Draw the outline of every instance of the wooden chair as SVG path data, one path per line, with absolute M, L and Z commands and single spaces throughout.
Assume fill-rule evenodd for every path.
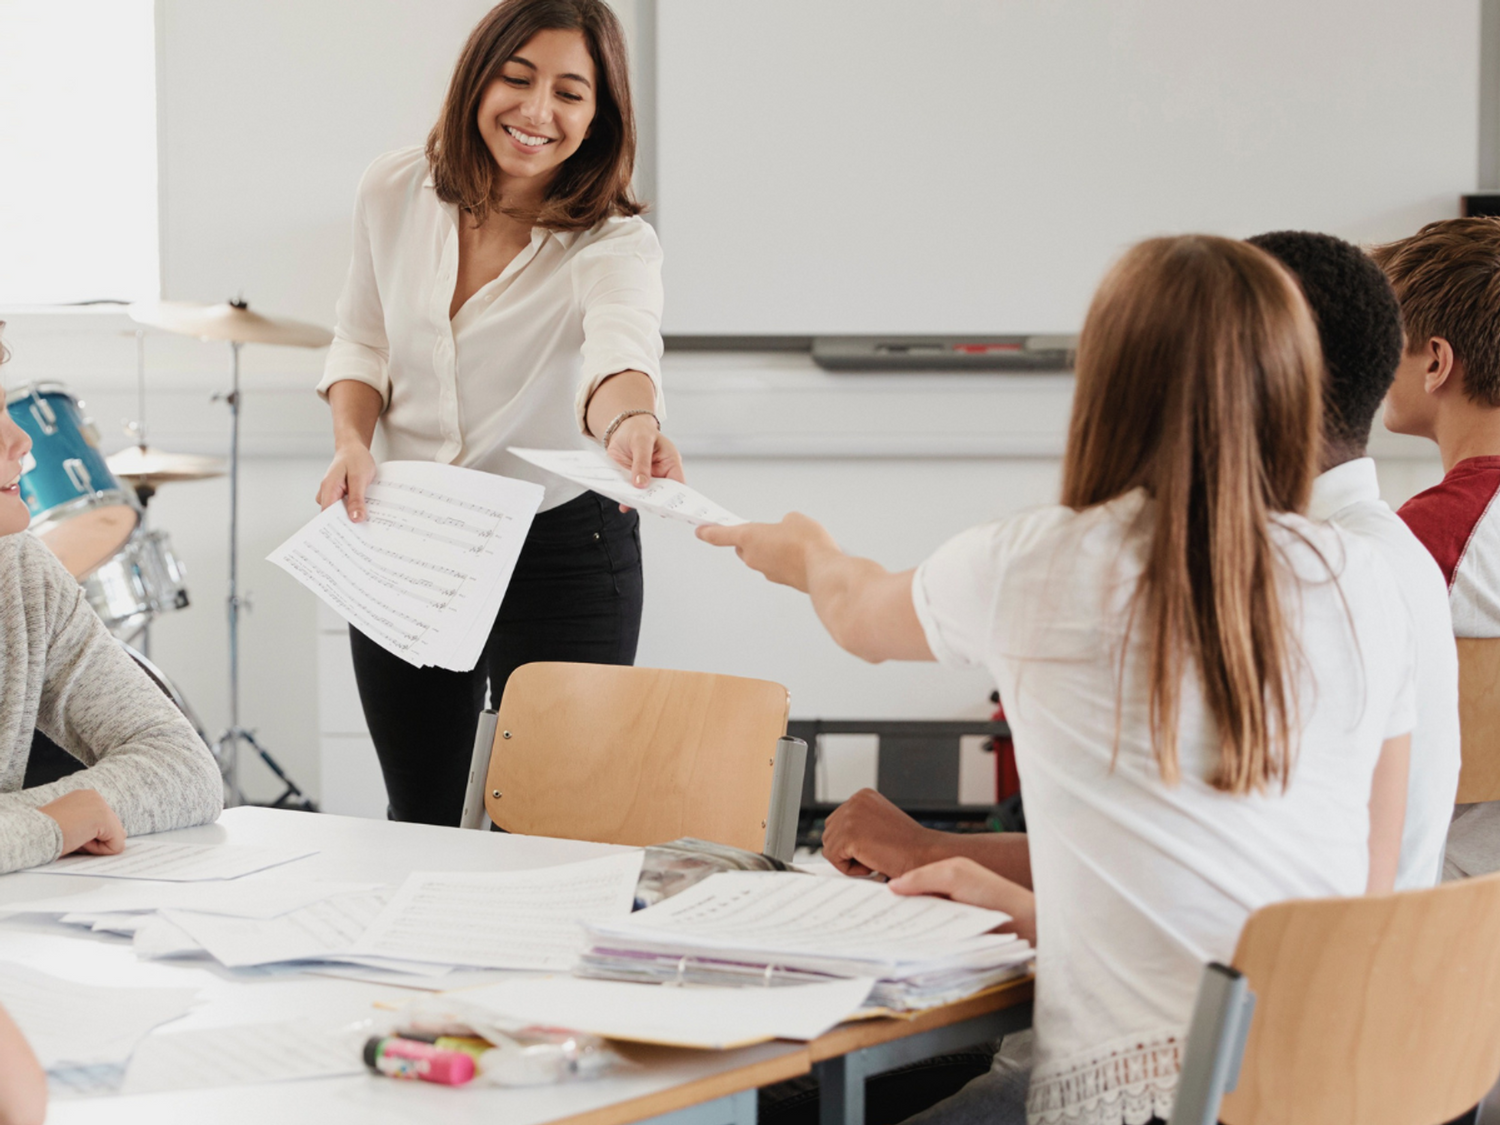
M 1457 642 L 1459 662 L 1459 689 L 1462 759 L 1456 802 L 1462 804 L 1500 800 L 1500 638 L 1459 638 Z
M 483 803 L 493 823 L 511 832 L 641 846 L 692 836 L 791 860 L 806 752 L 805 743 L 785 737 L 790 702 L 786 688 L 772 682 L 713 674 L 594 664 L 534 663 L 517 668 L 505 687 L 488 756 Z
M 1240 936 L 1232 967 L 1208 966 L 1190 1027 L 1172 1125 L 1434 1125 L 1451 1120 L 1480 1103 L 1500 1071 L 1500 880 L 1500 873 L 1428 889 L 1381 896 L 1284 902 L 1254 912 Z

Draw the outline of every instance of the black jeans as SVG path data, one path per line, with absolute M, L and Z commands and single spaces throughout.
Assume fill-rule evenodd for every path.
M 478 666 L 470 673 L 411 666 L 350 627 L 353 662 L 365 717 L 380 761 L 392 819 L 456 826 L 460 819 L 479 712 L 483 709 L 487 686 L 496 707 L 512 670 L 536 660 L 631 665 L 638 641 L 643 595 L 638 513 L 621 513 L 616 503 L 591 492 L 536 516 Z

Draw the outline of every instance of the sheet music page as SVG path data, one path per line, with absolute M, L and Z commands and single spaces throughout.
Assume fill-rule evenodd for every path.
M 540 485 L 433 462 L 399 461 L 382 463 L 366 493 L 367 521 L 352 524 L 343 503 L 332 504 L 268 556 L 368 637 L 414 666 L 469 671 L 476 665 L 544 491 Z
M 34 869 L 36 873 L 181 882 L 235 879 L 250 873 L 285 864 L 315 853 L 315 849 L 302 849 L 230 844 L 200 845 L 138 839 L 127 840 L 121 853 L 114 855 L 71 855 Z
M 263 875 L 246 876 L 232 881 L 158 882 L 139 880 L 107 880 L 94 887 L 81 883 L 77 892 L 32 900 L 15 900 L 0 906 L 0 916 L 13 913 L 124 915 L 147 913 L 169 908 L 248 918 L 271 918 L 344 892 L 375 889 L 379 884 L 290 879 L 287 872 L 277 871 Z
M 140 1043 L 126 1071 L 122 1093 L 133 1094 L 254 1084 L 266 1082 L 363 1073 L 364 1068 L 357 1044 L 340 1030 L 301 1020 L 208 1028 L 151 1035 Z
M 886 884 L 856 879 L 831 879 L 793 873 L 729 872 L 716 874 L 673 897 L 623 919 L 591 926 L 592 933 L 640 938 L 659 938 L 679 945 L 789 953 L 811 953 L 897 962 L 927 960 L 941 953 L 942 946 L 979 936 L 1010 920 L 1007 914 L 934 897 L 896 895 Z
M 12 962 L 0 962 L 0 1001 L 26 1037 L 44 1068 L 124 1063 L 142 1038 L 157 1026 L 189 1012 L 198 991 L 192 988 L 121 988 L 87 985 L 49 975 Z
M 182 929 L 220 963 L 231 968 L 290 961 L 317 959 L 324 956 L 349 952 L 390 898 L 389 891 L 383 889 L 335 896 L 268 919 L 250 919 L 172 909 L 162 911 L 162 916 Z
M 626 480 L 621 471 L 602 451 L 582 450 L 544 450 L 510 447 L 508 451 L 552 473 L 642 511 L 687 522 L 696 526 L 708 524 L 730 526 L 746 522 L 689 486 L 669 479 L 655 478 L 645 489 L 637 489 Z
M 412 873 L 353 950 L 358 954 L 481 968 L 568 970 L 585 946 L 584 924 L 630 914 L 644 853 L 633 851 L 586 861 L 526 871 L 485 873 Z
M 726 1049 L 777 1038 L 812 1040 L 857 1011 L 865 1002 L 875 981 L 867 977 L 805 985 L 765 987 L 680 987 L 561 977 L 520 979 L 447 995 L 463 1012 L 478 1011 L 511 1027 L 537 1025 L 556 1027 L 618 1039 L 699 1048 Z

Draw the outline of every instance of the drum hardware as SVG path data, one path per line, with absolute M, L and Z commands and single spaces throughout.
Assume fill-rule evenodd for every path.
M 229 683 L 230 723 L 213 748 L 225 781 L 228 805 L 245 803 L 238 774 L 239 749 L 242 744 L 252 749 L 287 788 L 271 805 L 316 811 L 316 803 L 307 797 L 239 719 L 239 615 L 250 604 L 238 589 L 238 514 L 240 398 L 240 352 L 245 343 L 321 348 L 333 342 L 333 334 L 321 327 L 287 319 L 266 317 L 252 311 L 242 298 L 213 306 L 170 301 L 131 304 L 129 314 L 136 323 L 202 339 L 228 342 L 231 354 L 231 384 L 229 392 L 213 396 L 226 402 L 230 410 L 229 491 L 229 576 L 227 604 L 229 631 Z

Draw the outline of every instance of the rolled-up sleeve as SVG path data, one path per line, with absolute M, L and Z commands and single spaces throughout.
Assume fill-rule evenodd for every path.
M 619 235 L 604 238 L 580 252 L 572 265 L 575 297 L 583 313 L 582 369 L 574 407 L 580 431 L 587 434 L 586 409 L 590 397 L 604 379 L 624 371 L 638 370 L 650 377 L 655 388 L 655 411 L 659 419 L 666 417 L 661 375 L 663 291 L 661 276 L 662 253 L 654 232 L 649 225 L 636 219 Z
M 389 347 L 382 304 L 374 268 L 371 238 L 366 213 L 367 175 L 357 195 L 353 224 L 353 248 L 349 271 L 337 305 L 335 336 L 326 360 L 324 375 L 317 387 L 318 394 L 326 399 L 330 387 L 338 381 L 351 380 L 367 384 L 381 393 L 383 408 L 390 402 Z

